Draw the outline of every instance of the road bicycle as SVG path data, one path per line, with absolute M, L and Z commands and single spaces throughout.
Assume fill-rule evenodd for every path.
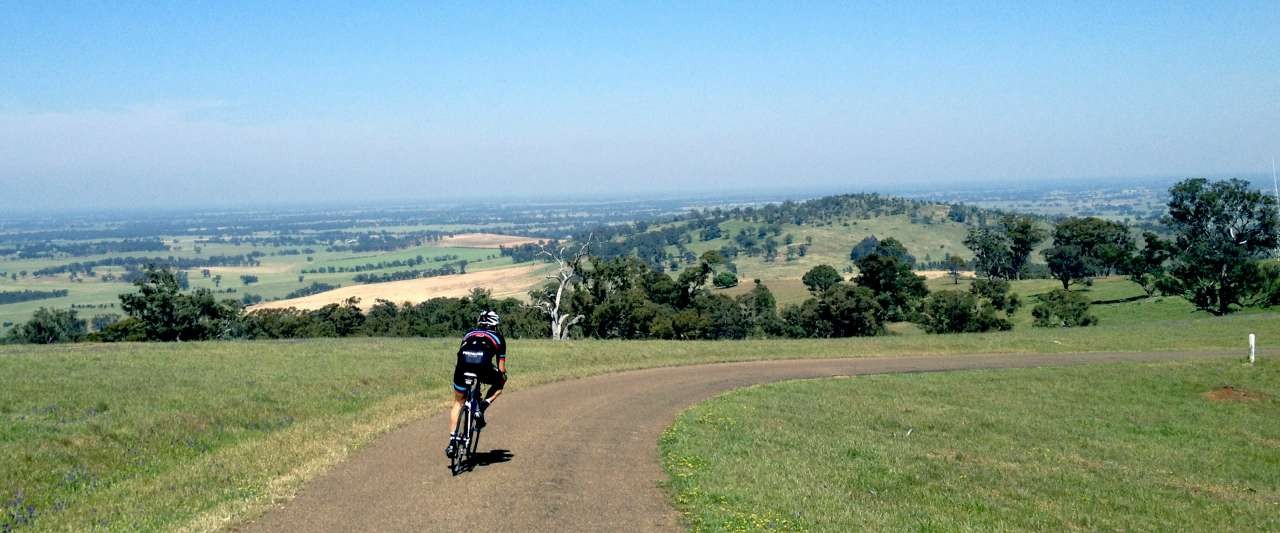
M 477 424 L 481 407 L 480 386 L 476 373 L 463 373 L 464 383 L 467 388 L 465 392 L 463 409 L 459 416 L 454 432 L 458 439 L 456 451 L 451 459 L 450 466 L 453 475 L 457 475 L 471 467 L 475 456 L 479 440 L 480 430 Z

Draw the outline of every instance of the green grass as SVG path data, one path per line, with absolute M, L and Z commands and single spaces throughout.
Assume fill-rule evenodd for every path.
M 839 531 L 884 530 L 1280 530 L 1280 364 L 1268 359 L 1253 367 L 1231 360 L 1208 361 L 883 376 L 791 382 L 734 391 L 688 410 L 665 433 L 660 447 L 674 497 L 694 531 L 732 531 L 762 529 Z M 1260 400 L 1212 401 L 1202 395 L 1226 385 L 1267 395 Z
M 351 254 L 341 255 L 336 258 L 316 262 L 303 268 L 328 267 L 328 266 L 341 267 L 362 266 L 369 263 L 377 263 L 383 261 L 407 260 L 422 255 L 427 262 L 420 266 L 408 267 L 394 267 L 377 271 L 388 271 L 430 268 L 435 268 L 448 263 L 455 263 L 460 260 L 493 262 L 501 259 L 510 265 L 510 259 L 501 257 L 499 249 L 492 249 L 422 246 L 389 252 Z M 433 256 L 455 255 L 459 258 L 440 262 L 432 261 Z
M 256 514 L 378 434 L 443 408 L 455 341 L 448 339 L 356 339 L 299 341 L 37 346 L 0 346 L 0 477 L 0 503 L 12 501 L 19 491 L 37 513 L 35 529 L 84 529 L 97 525 L 116 530 L 211 529 Z M 626 369 L 720 361 L 815 357 L 1012 352 L 1191 350 L 1242 347 L 1248 332 L 1257 332 L 1264 348 L 1280 336 L 1280 319 L 1260 314 L 1069 330 L 1020 330 L 993 334 L 897 336 L 859 339 L 690 342 L 664 341 L 512 341 L 512 390 L 557 380 Z

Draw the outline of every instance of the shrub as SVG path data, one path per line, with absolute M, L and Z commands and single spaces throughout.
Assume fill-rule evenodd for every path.
M 1090 300 L 1082 294 L 1060 289 L 1056 289 L 1039 297 L 1042 302 L 1033 308 L 1034 326 L 1041 327 L 1079 327 L 1097 325 L 1098 319 L 1089 313 Z
M 976 280 L 968 292 L 954 291 L 939 291 L 932 294 L 925 300 L 918 322 L 927 333 L 957 333 L 980 332 L 995 330 L 1005 331 L 1012 328 L 1012 323 L 1006 318 L 1021 306 L 1021 302 L 1017 294 L 1010 294 L 1008 281 L 998 280 Z
M 882 334 L 885 330 L 882 318 L 883 311 L 870 289 L 841 283 L 832 287 L 819 298 L 810 298 L 800 305 L 788 306 L 783 312 L 787 336 L 801 338 L 849 337 L 854 336 L 872 336 Z

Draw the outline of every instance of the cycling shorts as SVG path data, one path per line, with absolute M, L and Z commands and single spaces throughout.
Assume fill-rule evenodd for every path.
M 463 374 L 469 372 L 475 374 L 481 383 L 491 385 L 490 392 L 500 390 L 505 386 L 506 379 L 502 372 L 492 366 L 483 364 L 475 365 L 460 364 L 455 366 L 455 371 L 453 377 L 453 389 L 459 392 L 466 392 L 466 386 Z

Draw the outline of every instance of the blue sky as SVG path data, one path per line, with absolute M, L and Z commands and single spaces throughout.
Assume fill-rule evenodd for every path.
M 8 193 L 0 205 L 102 207 L 278 201 L 377 201 L 489 195 L 628 194 L 657 191 L 809 187 L 864 189 L 902 183 L 952 185 L 965 182 L 1266 172 L 1280 149 L 1280 3 L 1275 2 L 923 3 L 588 3 L 574 4 L 373 3 L 369 5 L 246 3 L 23 2 L 0 11 L 0 183 Z

